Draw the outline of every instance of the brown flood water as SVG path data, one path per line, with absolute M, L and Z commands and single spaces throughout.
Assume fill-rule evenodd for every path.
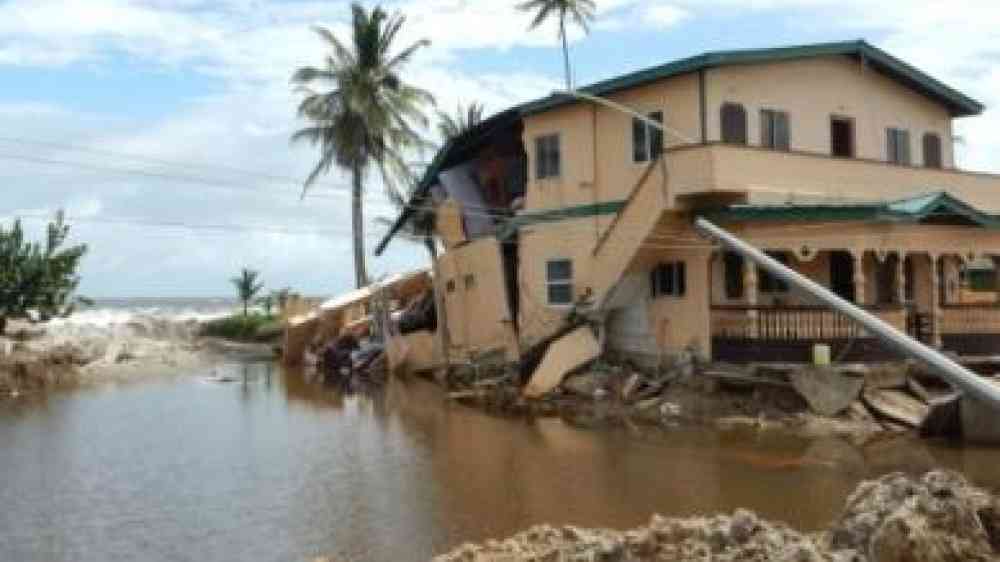
M 817 529 L 832 519 L 858 480 L 892 470 L 919 472 L 937 465 L 960 469 L 978 484 L 1000 488 L 1000 450 L 956 447 L 902 439 L 858 449 L 836 439 L 809 441 L 788 437 L 687 429 L 666 431 L 640 428 L 579 429 L 551 419 L 532 421 L 495 418 L 445 401 L 437 388 L 423 381 L 393 384 L 381 397 L 347 397 L 265 363 L 228 366 L 247 383 L 205 383 L 198 376 L 124 387 L 73 391 L 0 402 L 0 561 L 204 560 L 305 560 L 324 554 L 339 560 L 422 561 L 465 542 L 506 536 L 538 523 L 626 528 L 646 522 L 653 513 L 681 516 L 726 512 L 742 506 L 805 529 Z

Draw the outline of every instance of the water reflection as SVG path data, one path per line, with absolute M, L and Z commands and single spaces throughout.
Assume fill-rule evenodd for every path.
M 345 560 L 425 560 L 462 542 L 505 536 L 541 522 L 624 528 L 646 522 L 652 513 L 691 515 L 749 508 L 807 529 L 819 528 L 838 512 L 845 496 L 861 478 L 894 469 L 921 470 L 942 464 L 960 468 L 981 484 L 1000 485 L 995 466 L 1000 457 L 996 451 L 892 439 L 860 450 L 836 438 L 810 441 L 780 435 L 683 429 L 666 432 L 641 426 L 589 431 L 555 421 L 495 418 L 449 402 L 435 386 L 420 380 L 392 381 L 383 392 L 351 394 L 266 363 L 243 363 L 185 379 L 102 392 L 73 391 L 0 406 L 0 560 L 102 560 L 119 559 L 304 560 L 322 554 Z M 229 377 L 233 383 L 207 382 Z

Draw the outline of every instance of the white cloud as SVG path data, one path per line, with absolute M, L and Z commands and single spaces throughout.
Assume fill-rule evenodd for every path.
M 322 43 L 308 28 L 319 23 L 345 33 L 348 0 L 9 0 L 0 3 L 0 65 L 58 67 L 84 64 L 102 68 L 124 54 L 148 66 L 203 73 L 219 81 L 222 88 L 151 122 L 131 122 L 127 113 L 91 115 L 40 102 L 0 103 L 0 159 L 5 200 L 1 210 L 67 208 L 72 214 L 98 222 L 81 222 L 74 231 L 94 248 L 86 263 L 85 291 L 98 296 L 124 292 L 154 294 L 227 293 L 225 278 L 242 265 L 258 266 L 272 285 L 294 285 L 321 292 L 341 291 L 351 283 L 349 236 L 331 236 L 330 230 L 348 232 L 349 218 L 342 174 L 332 173 L 305 203 L 298 200 L 298 180 L 306 175 L 315 155 L 308 147 L 289 147 L 288 136 L 297 125 L 293 117 L 294 97 L 287 83 L 292 68 L 321 61 Z M 915 5 L 911 0 L 887 0 L 874 9 L 869 1 L 850 0 L 599 0 L 595 33 L 623 33 L 670 28 L 721 13 L 772 13 L 806 27 L 818 20 L 848 37 L 871 36 L 881 47 L 1000 109 L 1000 8 L 992 2 L 965 0 Z M 483 101 L 491 112 L 552 91 L 562 77 L 538 75 L 527 60 L 517 74 L 479 73 L 466 67 L 466 56 L 486 51 L 505 53 L 516 47 L 556 47 L 555 24 L 527 33 L 530 17 L 513 9 L 518 0 L 397 0 L 386 7 L 402 9 L 409 17 L 403 42 L 429 36 L 435 43 L 408 69 L 408 79 L 437 93 L 440 108 L 450 111 L 458 102 Z M 966 139 L 959 151 L 965 166 L 1000 171 L 1000 113 L 992 109 L 982 118 L 962 122 L 958 130 Z M 264 224 L 297 232 L 210 232 L 104 224 L 100 220 L 120 216 L 201 224 Z M 375 273 L 413 267 L 426 259 L 420 246 L 395 243 L 388 258 L 371 262 Z M 114 154 L 4 143 L 3 136 L 56 140 Z M 367 202 L 374 215 L 392 214 L 374 182 Z M 95 168 L 36 164 L 2 157 L 6 155 L 78 162 Z M 185 163 L 186 167 L 120 156 L 126 153 Z M 139 170 L 147 175 L 114 173 L 100 168 Z M 583 41 L 583 32 L 571 27 L 570 40 Z M 187 183 L 157 175 L 188 175 Z

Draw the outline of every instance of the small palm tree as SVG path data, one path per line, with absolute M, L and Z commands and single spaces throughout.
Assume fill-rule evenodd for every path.
M 293 142 L 306 141 L 319 148 L 319 160 L 304 183 L 303 196 L 316 179 L 335 165 L 352 175 L 352 225 L 356 287 L 367 285 L 362 202 L 365 175 L 374 164 L 390 190 L 398 180 L 409 185 L 413 175 L 406 163 L 406 155 L 414 150 L 421 151 L 429 146 L 413 126 L 425 127 L 429 124 L 423 109 L 435 102 L 429 92 L 404 83 L 400 76 L 401 70 L 419 49 L 429 45 L 429 40 L 420 40 L 393 54 L 395 41 L 406 19 L 399 12 L 390 16 L 380 6 L 368 11 L 357 2 L 352 7 L 352 37 L 350 43 L 342 43 L 329 29 L 317 28 L 317 32 L 330 48 L 324 67 L 302 67 L 292 75 L 292 81 L 303 95 L 297 114 L 311 123 L 291 136 Z M 327 84 L 333 88 L 322 92 L 311 89 L 314 83 Z
M 441 137 L 446 141 L 452 138 L 459 136 L 472 128 L 483 120 L 484 108 L 483 104 L 476 102 L 472 102 L 469 106 L 464 107 L 460 102 L 454 115 L 444 112 L 438 110 L 438 131 Z
M 567 18 L 570 18 L 586 32 L 589 32 L 589 23 L 595 19 L 596 5 L 595 0 L 526 0 L 516 6 L 520 10 L 534 13 L 535 15 L 529 29 L 535 29 L 551 16 L 556 15 L 559 20 L 559 36 L 562 44 L 566 84 L 566 89 L 572 89 L 572 83 L 566 29 Z
M 245 268 L 244 267 L 241 272 L 240 276 L 232 278 L 230 281 L 237 291 L 239 300 L 242 302 L 244 317 L 248 316 L 248 312 L 249 304 L 263 288 L 263 283 L 258 281 L 259 276 L 259 272 Z
M 271 316 L 276 302 L 276 297 L 273 292 L 257 299 L 257 303 L 260 304 L 263 309 L 266 316 L 269 317 Z

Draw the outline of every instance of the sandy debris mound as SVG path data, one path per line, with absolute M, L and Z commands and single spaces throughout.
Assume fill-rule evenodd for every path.
M 862 483 L 848 499 L 846 509 L 829 531 L 817 534 L 800 533 L 784 524 L 764 520 L 748 510 L 737 510 L 734 514 L 703 518 L 670 519 L 655 515 L 648 526 L 624 532 L 603 529 L 589 530 L 572 527 L 539 526 L 503 541 L 490 540 L 478 545 L 468 544 L 436 558 L 436 562 L 522 561 L 604 561 L 819 562 L 925 562 L 1000 560 L 1000 499 L 970 485 L 960 474 L 936 470 L 917 480 L 898 473 Z
M 916 480 L 899 473 L 890 474 L 874 481 L 863 482 L 848 499 L 845 510 L 829 531 L 828 538 L 830 550 L 852 549 L 864 555 L 872 562 L 917 562 L 1000 560 L 1000 499 L 972 486 L 959 473 L 947 471 L 933 471 Z

